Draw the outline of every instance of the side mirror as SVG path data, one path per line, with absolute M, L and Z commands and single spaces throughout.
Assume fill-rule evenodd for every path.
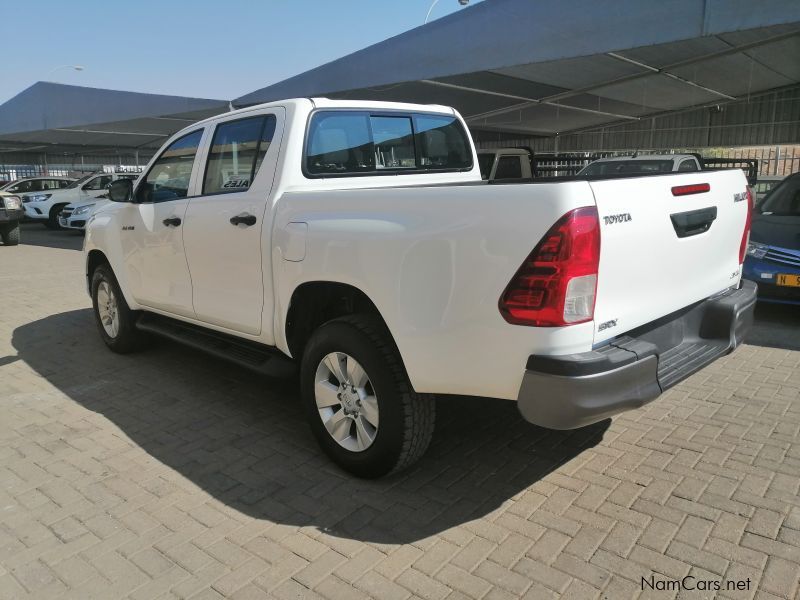
M 110 199 L 115 202 L 132 202 L 132 195 L 133 185 L 131 179 L 117 179 L 108 186 L 108 195 Z

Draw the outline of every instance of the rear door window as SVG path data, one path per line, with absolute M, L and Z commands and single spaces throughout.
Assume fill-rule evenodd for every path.
M 393 174 L 445 170 L 469 170 L 472 166 L 471 146 L 461 124 L 455 117 L 444 115 L 390 113 L 376 114 L 360 111 L 320 111 L 312 115 L 306 142 L 304 170 L 308 176 L 326 176 L 368 174 Z
M 250 187 L 273 138 L 276 124 L 276 117 L 272 115 L 261 115 L 219 124 L 216 128 L 208 155 L 202 191 L 203 195 L 245 191 Z

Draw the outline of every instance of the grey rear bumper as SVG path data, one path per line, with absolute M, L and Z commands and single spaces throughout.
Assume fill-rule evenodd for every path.
M 753 282 L 743 280 L 740 288 L 700 302 L 621 336 L 602 348 L 584 353 L 561 356 L 530 356 L 518 397 L 519 410 L 527 421 L 554 429 L 572 429 L 584 426 L 643 405 L 720 357 L 729 353 L 741 343 L 752 322 L 757 289 Z

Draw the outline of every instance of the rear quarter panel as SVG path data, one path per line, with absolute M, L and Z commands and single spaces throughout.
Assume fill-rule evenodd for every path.
M 498 301 L 510 279 L 549 227 L 570 209 L 593 204 L 591 190 L 585 181 L 553 184 L 472 185 L 288 192 L 278 200 L 273 251 L 273 266 L 276 282 L 276 341 L 287 354 L 284 325 L 293 290 L 309 281 L 331 281 L 349 284 L 363 291 L 377 306 L 396 341 L 415 390 L 419 392 L 480 395 L 516 399 L 529 354 L 562 354 L 592 349 L 592 322 L 564 328 L 534 328 L 508 324 L 499 313 Z M 306 223 L 304 259 L 285 260 L 286 250 L 296 254 L 296 243 L 290 232 L 299 230 L 288 223 Z

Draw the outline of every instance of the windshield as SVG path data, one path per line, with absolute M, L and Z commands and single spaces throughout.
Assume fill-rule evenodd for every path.
M 79 186 L 92 176 L 94 174 L 90 174 L 84 176 L 68 185 L 66 189 L 71 189 L 75 188 Z
M 478 159 L 480 171 L 482 178 L 485 179 L 489 177 L 495 156 L 495 153 L 478 153 Z
M 800 216 L 800 175 L 786 178 L 770 191 L 758 207 L 759 213 L 767 215 L 792 216 Z
M 643 160 L 633 159 L 631 160 L 607 161 L 598 161 L 590 164 L 577 174 L 581 176 L 586 176 L 624 174 L 640 174 L 665 172 L 672 172 L 673 160 Z

